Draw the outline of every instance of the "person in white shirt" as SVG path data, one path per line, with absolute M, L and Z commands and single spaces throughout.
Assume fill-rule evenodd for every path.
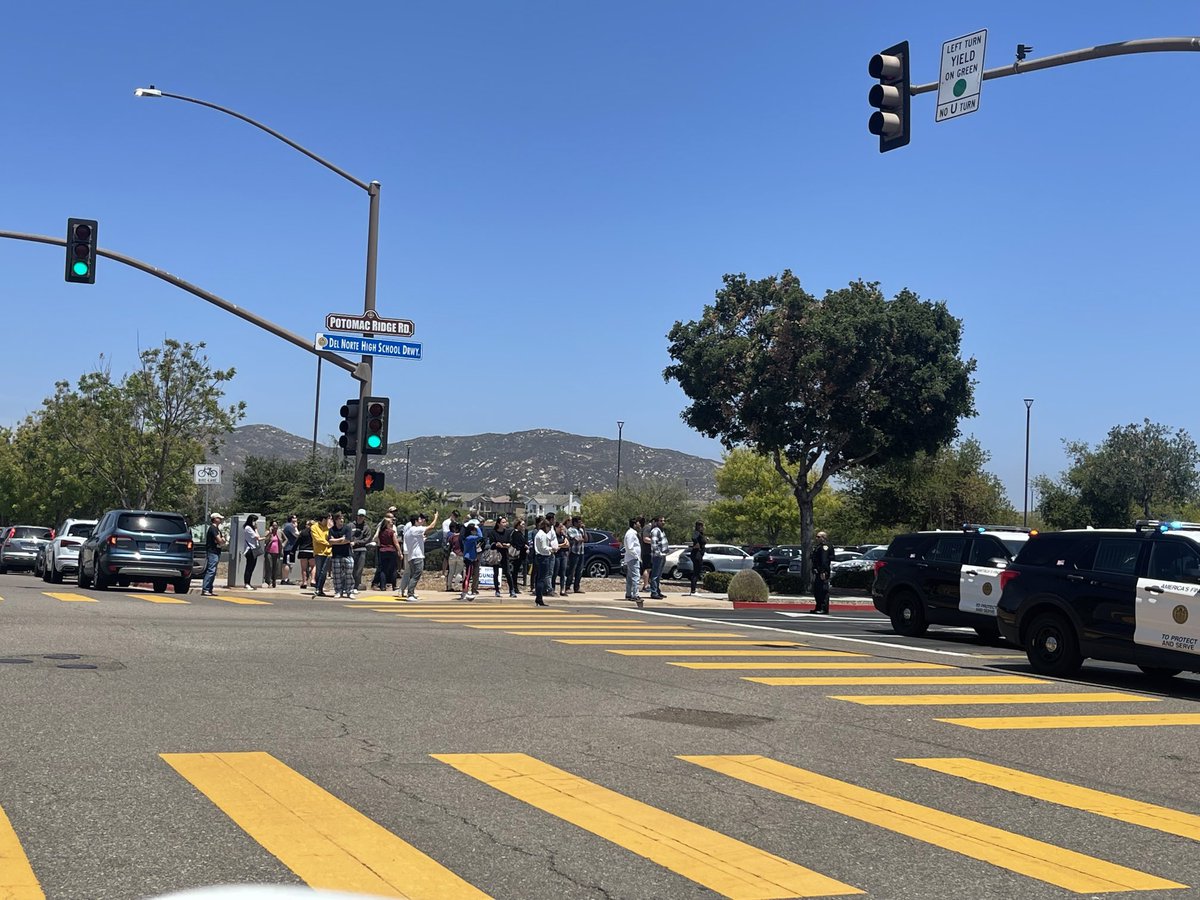
M 548 606 L 543 600 L 552 565 L 554 549 L 556 545 L 548 520 L 543 519 L 538 522 L 538 529 L 534 538 L 534 549 L 535 569 L 534 573 L 535 589 L 535 606 Z
M 426 525 L 426 516 L 422 513 L 414 514 L 410 520 L 410 524 L 405 526 L 403 534 L 403 549 L 405 560 L 405 569 L 401 585 L 397 592 L 399 594 L 407 594 L 408 601 L 417 601 L 416 588 L 423 572 L 425 559 L 424 546 L 425 536 L 437 527 L 438 516 L 435 511 L 433 523 Z
M 642 607 L 643 602 L 639 595 L 641 577 L 641 536 L 636 518 L 631 518 L 629 524 L 629 528 L 625 534 L 623 542 L 624 550 L 624 564 L 626 571 L 626 599 L 636 602 L 638 608 Z

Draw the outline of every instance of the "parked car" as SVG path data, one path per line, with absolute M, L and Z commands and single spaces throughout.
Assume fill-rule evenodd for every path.
M 190 590 L 193 568 L 193 539 L 189 528 L 182 515 L 171 512 L 119 509 L 106 512 L 80 549 L 77 572 L 77 585 L 83 589 L 94 585 L 99 591 L 114 585 L 125 587 L 135 581 L 149 581 L 156 592 L 162 593 L 170 583 L 176 594 L 185 594 Z
M 856 551 L 845 548 L 833 548 L 831 560 L 831 572 L 840 570 L 846 567 L 853 567 L 862 556 Z M 789 574 L 797 575 L 802 574 L 803 562 L 800 557 L 791 562 L 787 570 Z
M 79 550 L 96 525 L 98 520 L 90 519 L 66 519 L 55 531 L 52 539 L 44 545 L 39 563 L 35 570 L 35 575 L 41 575 L 44 581 L 56 584 L 62 583 L 65 574 L 77 571 Z
M 593 578 L 606 578 L 621 571 L 621 541 L 610 532 L 602 530 L 587 528 L 588 540 L 585 546 L 584 561 L 584 577 Z M 537 532 L 537 528 L 529 528 L 526 536 L 530 556 L 533 552 L 533 542 Z
M 872 570 L 876 560 L 884 558 L 887 550 L 887 545 L 870 545 L 869 549 L 864 552 L 857 558 L 834 564 L 831 569 L 847 571 Z
M 801 545 L 778 545 L 754 554 L 753 559 L 753 568 L 759 572 L 764 578 L 787 573 L 791 564 L 802 559 L 803 549 Z
M 725 572 L 734 572 L 753 568 L 753 557 L 737 546 L 721 544 L 707 544 L 702 562 L 702 572 L 716 571 Z M 690 575 L 692 571 L 692 564 L 691 557 L 685 554 L 680 556 L 679 567 L 681 574 Z
M 669 545 L 667 553 L 665 557 L 663 569 L 663 577 L 673 580 L 677 580 L 681 578 L 683 573 L 679 567 L 679 563 L 681 556 L 686 555 L 690 549 L 690 544 L 685 545 Z
M 34 569 L 37 557 L 43 545 L 49 541 L 53 535 L 52 529 L 43 526 L 13 525 L 3 530 L 0 540 L 0 574 L 4 574 L 11 569 Z

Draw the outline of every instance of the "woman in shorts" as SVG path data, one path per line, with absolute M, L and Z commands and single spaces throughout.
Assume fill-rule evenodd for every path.
M 311 532 L 312 519 L 306 521 L 304 527 L 299 530 L 296 552 L 301 571 L 301 590 L 306 589 L 315 578 L 314 565 L 314 555 Z

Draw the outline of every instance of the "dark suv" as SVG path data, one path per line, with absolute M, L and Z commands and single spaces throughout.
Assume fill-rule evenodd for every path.
M 1040 674 L 1059 676 L 1074 675 L 1086 657 L 1133 664 L 1152 677 L 1167 678 L 1184 671 L 1200 671 L 1200 524 L 1140 520 L 1132 530 L 1094 530 L 1047 533 L 1032 537 L 1001 577 L 1003 588 L 996 620 L 1003 636 L 1025 648 L 1031 666 Z
M 964 524 L 960 531 L 928 531 L 899 535 L 892 541 L 883 557 L 875 561 L 872 595 L 875 608 L 889 617 L 896 633 L 911 637 L 922 635 L 930 624 L 973 627 L 982 638 L 995 639 L 999 634 L 995 619 L 995 605 L 1000 596 L 1000 574 L 1029 537 L 1030 530 L 1016 527 Z
M 790 563 L 802 560 L 803 548 L 799 545 L 777 545 L 765 550 L 761 550 L 753 554 L 753 569 L 765 578 L 777 575 L 787 574 Z
M 149 581 L 156 592 L 162 593 L 170 583 L 176 594 L 186 594 L 190 589 L 193 567 L 193 542 L 190 530 L 182 515 L 176 513 L 119 509 L 106 512 L 80 549 L 77 576 L 78 587 L 103 590 L 114 584 L 123 588 L 136 581 Z

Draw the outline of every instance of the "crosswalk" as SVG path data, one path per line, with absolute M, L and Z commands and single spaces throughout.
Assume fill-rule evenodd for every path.
M 1082 895 L 1190 889 L 1170 868 L 1197 875 L 1189 853 L 1140 858 L 1136 842 L 1105 840 L 1097 827 L 1103 820 L 1192 841 L 1200 840 L 1200 815 L 969 757 L 900 758 L 889 762 L 896 770 L 921 769 L 952 784 L 969 782 L 988 797 L 969 818 L 897 792 L 885 792 L 766 755 L 706 754 L 667 757 L 657 767 L 680 777 L 695 774 L 712 799 L 704 807 L 728 798 L 732 786 L 757 805 L 765 802 L 758 792 L 777 797 L 797 820 L 808 806 L 831 814 L 843 841 L 861 842 L 863 854 L 873 851 L 876 829 L 949 855 L 941 858 L 909 853 L 911 883 L 920 884 L 923 866 L 940 871 L 953 860 L 966 884 L 982 863 L 1012 877 L 1012 896 L 1022 896 L 1022 879 Z M 452 769 L 464 782 L 434 804 L 449 819 L 460 819 L 475 829 L 511 815 L 505 804 L 515 802 L 531 811 L 530 827 L 543 831 L 554 820 L 730 900 L 886 895 L 873 866 L 831 871 L 819 846 L 805 843 L 779 855 L 674 810 L 640 800 L 579 773 L 521 752 L 430 753 L 429 759 Z M 478 900 L 503 893 L 504 878 L 496 871 L 496 883 L 471 883 L 455 871 L 422 820 L 403 820 L 392 832 L 268 751 L 160 753 L 160 761 L 195 790 L 194 803 L 211 803 L 251 840 L 310 887 L 416 900 Z M 43 840 L 36 842 L 43 855 L 29 856 L 13 822 L 4 811 L 4 787 L 0 784 L 0 896 L 8 900 L 45 900 L 38 872 L 63 862 Z M 1075 825 L 1051 841 L 1025 834 L 1051 808 L 1071 811 Z M 1020 805 L 1020 828 L 994 826 L 1006 795 Z M 600 870 L 611 863 L 598 851 L 573 864 Z M 470 781 L 494 791 L 494 802 L 461 790 Z M 188 872 L 204 884 L 204 860 L 187 861 Z M 24 828 L 36 828 L 36 812 L 25 811 Z M 530 854 L 520 866 L 537 865 L 537 854 Z M 1116 859 L 1096 855 L 1097 846 Z

